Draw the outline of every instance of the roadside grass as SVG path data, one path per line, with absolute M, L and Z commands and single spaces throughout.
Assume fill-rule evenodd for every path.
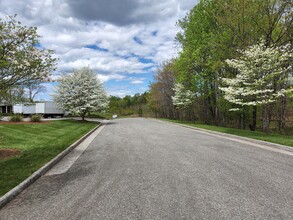
M 21 150 L 21 154 L 17 156 L 0 160 L 0 197 L 17 185 L 65 149 L 97 125 L 97 122 L 83 122 L 71 120 L 60 120 L 58 121 L 52 121 L 48 123 L 36 124 L 0 124 L 0 148 L 13 148 Z
M 198 128 L 214 131 L 230 134 L 236 135 L 249 138 L 280 144 L 288 146 L 293 147 L 293 136 L 291 135 L 283 135 L 276 133 L 266 134 L 262 132 L 258 131 L 254 131 L 244 130 L 232 128 L 223 127 L 211 125 L 207 125 L 198 123 L 188 122 L 176 120 L 166 119 L 162 119 L 160 120 L 172 122 L 180 124 L 187 125 Z

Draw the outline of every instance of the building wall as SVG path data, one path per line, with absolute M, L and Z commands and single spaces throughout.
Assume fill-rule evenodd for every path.
M 0 108 L 0 113 L 1 113 L 5 114 L 12 113 L 12 106 L 10 105 L 1 105 Z

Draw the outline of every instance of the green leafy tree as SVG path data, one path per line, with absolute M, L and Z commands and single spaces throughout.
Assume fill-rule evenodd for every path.
M 184 19 L 180 20 L 177 24 L 181 27 L 182 31 L 178 33 L 177 38 L 183 49 L 175 63 L 176 71 L 176 81 L 183 83 L 186 88 L 196 92 L 197 96 L 197 101 L 201 107 L 200 112 L 200 119 L 205 122 L 211 122 L 218 123 L 220 116 L 219 107 L 222 103 L 219 103 L 219 77 L 223 74 L 223 70 L 222 66 L 223 60 L 227 58 L 229 50 L 227 45 L 230 40 L 230 36 L 226 32 L 224 28 L 218 25 L 217 16 L 221 6 L 215 1 L 204 0 L 199 2 L 187 15 Z
M 223 106 L 230 106 L 223 98 L 219 89 L 220 83 L 220 78 L 236 77 L 237 71 L 233 71 L 225 64 L 225 60 L 234 58 L 240 56 L 238 49 L 244 50 L 250 45 L 256 44 L 260 38 L 264 38 L 266 46 L 275 45 L 283 45 L 293 40 L 292 19 L 292 1 L 282 0 L 261 0 L 257 1 L 245 0 L 202 0 L 183 18 L 177 22 L 181 29 L 176 38 L 182 48 L 178 58 L 175 63 L 176 71 L 176 82 L 182 82 L 187 89 L 195 90 L 197 97 L 197 103 L 201 106 L 200 113 L 200 120 L 209 123 L 219 124 L 227 121 L 230 115 Z M 252 106 L 252 112 L 253 118 L 256 119 L 257 106 Z

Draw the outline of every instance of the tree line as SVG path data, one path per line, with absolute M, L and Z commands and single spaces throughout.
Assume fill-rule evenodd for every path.
M 293 5 L 293 1 L 283 0 L 201 0 L 185 17 L 177 22 L 181 30 L 176 37 L 176 42 L 182 47 L 177 58 L 164 62 L 158 70 L 154 77 L 154 81 L 150 86 L 150 92 L 148 100 L 149 106 L 157 117 L 195 121 L 199 121 L 203 123 L 216 125 L 255 129 L 259 127 L 268 133 L 273 126 L 283 133 L 285 131 L 288 114 L 292 116 L 292 104 L 293 82 L 292 77 Z M 276 122 L 272 127 L 272 122 Z
M 146 116 L 151 114 L 151 113 L 147 105 L 148 92 L 146 92 L 142 94 L 138 93 L 132 96 L 128 95 L 122 98 L 123 97 L 110 96 L 109 99 L 109 110 L 108 108 L 109 113 L 125 116 L 142 116 L 142 115 Z

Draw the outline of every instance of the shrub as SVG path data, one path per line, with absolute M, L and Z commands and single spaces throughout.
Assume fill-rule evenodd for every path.
M 14 115 L 10 116 L 10 117 L 9 121 L 14 122 L 21 122 L 23 118 L 21 115 Z
M 42 117 L 40 116 L 42 115 L 31 115 L 30 120 L 32 122 L 40 122 Z
M 138 109 L 139 118 L 140 117 L 142 117 L 143 113 L 143 111 L 141 107 Z

